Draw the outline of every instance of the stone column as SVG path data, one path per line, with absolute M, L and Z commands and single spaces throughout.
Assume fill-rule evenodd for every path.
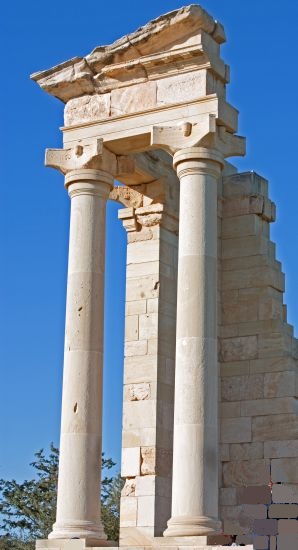
M 47 153 L 47 164 L 57 167 L 66 173 L 65 182 L 71 201 L 71 211 L 66 316 L 64 367 L 58 491 L 56 521 L 49 539 L 82 538 L 97 545 L 105 545 L 106 537 L 101 521 L 100 500 L 102 430 L 102 393 L 104 276 L 106 203 L 113 183 L 113 176 L 103 170 L 84 168 L 67 171 L 65 165 L 71 155 L 83 155 L 82 148 L 68 153 L 52 150 Z M 91 151 L 90 156 L 92 162 L 97 158 Z
M 180 206 L 177 308 L 174 433 L 172 503 L 172 515 L 164 536 L 198 536 L 211 534 L 220 528 L 218 517 L 218 375 L 217 348 L 217 185 L 224 159 L 217 151 L 200 147 L 191 147 L 178 151 L 174 156 L 174 162 L 180 182 Z

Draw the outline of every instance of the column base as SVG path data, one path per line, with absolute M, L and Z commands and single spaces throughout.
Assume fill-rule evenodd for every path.
M 194 537 L 199 536 L 210 535 L 221 532 L 221 521 L 205 516 L 192 517 L 184 516 L 179 517 L 175 517 L 171 518 L 168 522 L 168 526 L 164 533 L 164 537 Z
M 53 531 L 48 535 L 49 540 L 61 539 L 74 540 L 81 539 L 87 542 L 91 546 L 110 546 L 107 541 L 107 537 L 101 524 L 97 525 L 90 521 L 76 521 L 74 522 L 56 522 L 53 526 Z
M 103 547 L 112 547 L 118 550 L 118 544 L 112 541 L 105 541 L 102 545 L 99 540 L 83 539 L 79 539 L 73 538 L 71 539 L 41 539 L 36 541 L 36 550 L 96 550 Z

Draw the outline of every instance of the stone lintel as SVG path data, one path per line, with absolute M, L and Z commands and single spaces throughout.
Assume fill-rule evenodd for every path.
M 210 116 L 216 118 L 217 125 L 223 127 L 221 131 L 225 131 L 231 135 L 237 131 L 238 123 L 238 111 L 224 100 L 214 94 L 204 98 L 184 104 L 177 104 L 159 108 L 153 107 L 147 111 L 135 113 L 131 113 L 117 117 L 107 118 L 103 120 L 91 121 L 77 126 L 63 127 L 64 146 L 68 147 L 70 141 L 73 145 L 83 139 L 87 140 L 100 136 L 108 149 L 116 154 L 123 155 L 145 151 L 152 148 L 152 127 L 175 127 L 187 122 L 194 127 L 202 127 Z
M 148 23 L 131 34 L 127 35 L 110 45 L 96 47 L 87 57 L 75 57 L 50 69 L 35 73 L 30 77 L 35 81 L 47 92 L 65 102 L 72 98 L 86 94 L 101 93 L 129 84 L 127 82 L 127 66 L 134 82 L 147 81 L 149 71 L 158 72 L 156 68 L 165 64 L 174 66 L 179 60 L 184 66 L 188 59 L 196 58 L 196 65 L 209 63 L 209 67 L 213 68 L 226 83 L 228 72 L 219 56 L 219 45 L 225 41 L 225 35 L 223 27 L 198 5 L 189 5 L 163 15 Z

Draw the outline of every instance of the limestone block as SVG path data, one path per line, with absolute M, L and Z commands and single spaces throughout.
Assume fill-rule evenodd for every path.
M 103 94 L 87 95 L 69 100 L 65 106 L 64 115 L 64 122 L 65 126 L 69 126 L 83 123 L 85 122 L 98 120 L 104 118 L 108 118 L 110 115 L 110 93 Z
M 270 481 L 270 461 L 266 459 L 261 460 L 256 460 L 235 462 L 223 463 L 223 479 L 225 487 L 241 487 L 257 485 L 268 485 Z
M 122 477 L 134 477 L 140 474 L 140 464 L 141 460 L 140 449 L 139 447 L 135 447 L 129 448 L 122 449 L 121 468 L 121 473 Z
M 155 444 L 156 440 L 156 428 L 154 427 L 152 428 L 144 428 L 124 430 L 122 432 L 122 448 L 131 447 L 135 447 L 133 446 L 139 447 L 143 445 L 146 446 L 151 446 Z
M 243 514 L 254 519 L 266 519 L 267 517 L 267 506 L 264 504 L 244 504 L 243 507 Z
M 221 403 L 220 408 L 220 417 L 223 418 L 236 418 L 240 417 L 240 402 L 228 402 L 224 403 Z M 250 415 L 245 415 L 248 416 Z
M 272 298 L 268 299 L 261 301 L 260 300 L 258 314 L 260 320 L 271 319 L 279 319 L 283 320 L 283 309 L 280 300 L 276 300 Z
M 295 383 L 296 373 L 293 371 L 285 371 L 281 372 L 277 372 L 264 375 L 264 397 L 271 398 L 287 396 L 291 396 L 295 395 Z M 283 411 L 286 412 L 291 412 L 289 411 Z
M 220 444 L 220 458 L 221 462 L 229 461 L 230 459 L 230 455 L 229 444 Z
M 220 491 L 219 497 L 220 501 L 220 505 L 236 506 L 238 503 L 237 493 L 237 489 L 233 487 L 234 488 L 221 488 Z
M 285 519 L 280 519 L 278 522 L 278 533 L 281 534 L 298 534 L 298 522 L 297 520 Z
M 156 401 L 152 400 L 146 400 L 148 401 L 126 402 L 124 403 L 123 414 L 123 429 L 127 430 L 145 428 L 151 428 L 155 426 L 156 420 Z
M 259 486 L 251 486 L 243 487 L 241 491 L 241 503 L 246 504 L 266 504 L 266 505 L 271 503 L 271 489 L 269 485 Z
M 128 341 L 134 341 L 138 340 L 139 334 L 139 319 L 138 315 L 128 315 L 130 316 L 126 316 L 125 323 L 125 340 Z
M 126 274 L 127 278 L 133 278 L 142 277 L 150 275 L 158 275 L 160 267 L 160 263 L 157 261 L 147 261 L 149 262 L 139 263 L 134 263 L 128 264 L 126 270 Z
M 276 211 L 275 204 L 270 200 L 260 195 L 256 195 L 236 196 L 227 198 L 223 202 L 223 217 L 226 218 L 237 216 L 244 216 L 250 214 L 255 214 L 259 216 L 265 220 L 269 222 L 275 221 L 276 215 Z
M 265 287 L 269 286 L 282 292 L 285 290 L 285 278 L 283 273 L 270 266 L 253 267 L 245 269 L 243 265 L 243 269 L 233 270 L 227 270 L 222 272 L 222 289 L 227 290 L 240 289 Z
M 135 278 L 127 279 L 126 286 L 126 301 L 140 300 L 150 298 L 154 298 L 158 297 L 159 293 L 159 277 L 154 275 L 140 278 Z
M 159 240 L 151 240 L 146 242 L 146 245 L 142 242 L 136 242 L 128 244 L 127 249 L 127 265 L 132 264 L 155 262 L 159 260 L 159 256 L 160 244 Z
M 273 483 L 298 483 L 298 476 L 297 457 L 293 458 L 289 458 L 273 459 L 271 462 L 272 479 Z M 297 419 L 297 425 L 298 423 L 298 417 Z M 279 517 L 284 517 L 283 515 Z
M 260 320 L 254 321 L 242 322 L 238 324 L 238 335 L 240 336 L 257 335 L 262 334 L 262 335 L 266 334 L 282 332 L 291 332 L 287 325 L 279 319 L 270 319 L 268 320 Z
M 274 417 L 274 422 L 272 415 L 256 417 L 252 418 L 252 426 L 253 440 L 257 441 L 284 440 L 297 439 L 298 435 L 298 428 L 297 415 L 293 414 L 276 414 Z
M 260 399 L 248 401 L 243 401 L 241 404 L 241 416 L 257 416 L 273 414 L 294 413 L 298 411 L 298 405 L 296 399 L 291 397 L 285 397 L 287 398 L 267 399 Z
M 298 457 L 298 440 L 287 440 L 283 441 L 265 441 L 264 446 L 264 458 L 285 458 Z
M 222 239 L 222 259 L 238 257 L 243 257 L 261 254 L 268 254 L 268 250 L 269 246 L 268 239 L 261 236 L 247 236 L 247 237 L 228 239 Z
M 143 314 L 139 316 L 139 326 L 140 338 L 143 340 L 149 340 L 153 338 L 157 338 L 158 334 L 158 314 L 156 313 L 146 313 L 148 314 Z
M 135 496 L 136 490 L 136 479 L 134 478 L 130 479 L 126 479 L 125 481 L 125 484 L 121 492 L 121 495 L 124 497 L 131 496 Z
M 268 513 L 268 517 L 271 518 L 297 518 L 298 516 L 298 504 L 271 504 L 269 507 Z M 278 534 L 276 533 L 271 533 L 274 534 Z
M 294 503 L 298 504 L 298 485 L 288 484 L 281 483 L 283 484 L 273 484 L 272 489 L 272 502 L 277 503 Z
M 132 384 L 127 387 L 128 400 L 133 401 L 140 401 L 150 399 L 151 395 L 151 388 L 149 383 L 145 382 L 137 384 Z M 124 390 L 125 398 L 126 396 L 126 391 L 125 392 Z
M 160 300 L 157 298 L 153 298 L 147 300 L 147 313 L 156 313 L 158 312 L 158 309 Z M 144 312 L 141 313 L 146 313 L 146 311 Z
M 154 527 L 155 511 L 155 496 L 139 496 L 138 501 L 137 526 L 146 527 Z
M 297 550 L 298 544 L 298 535 L 296 534 L 279 534 L 277 537 L 277 546 L 278 550 L 284 550 L 282 549 L 289 550 Z
M 148 342 L 148 354 L 156 356 L 158 352 L 158 345 L 159 343 L 158 338 L 151 338 Z
M 252 528 L 253 524 L 253 519 L 244 515 L 242 506 L 221 506 L 220 511 L 221 517 L 224 522 L 224 531 L 226 535 L 227 533 L 225 528 L 227 520 L 238 526 L 242 530 L 242 534 L 246 534 L 250 532 Z M 233 534 L 240 534 L 240 532 L 234 531 Z
M 292 339 L 290 335 L 285 334 L 278 332 L 279 333 L 266 334 L 260 335 L 258 339 L 258 352 L 259 358 L 273 357 L 277 355 L 285 355 L 290 354 L 291 350 L 292 343 Z
M 139 348 L 135 342 L 131 347 L 131 342 L 126 345 L 130 345 L 130 356 L 125 358 L 124 369 L 124 384 L 135 384 L 148 382 L 149 383 L 153 381 L 157 380 L 157 360 L 156 356 L 152 355 L 142 355 L 135 353 L 134 346 L 136 346 L 136 351 L 139 351 Z M 147 351 L 147 342 L 144 343 L 146 344 L 145 348 Z
M 206 96 L 209 93 L 214 93 L 209 91 L 212 88 L 209 83 L 207 70 L 201 70 L 193 72 L 177 75 L 162 79 L 157 82 L 157 105 L 165 105 L 186 102 Z
M 223 419 L 221 422 L 221 443 L 236 443 L 247 442 L 251 441 L 251 418 L 230 418 L 228 419 Z
M 250 195 L 261 195 L 267 197 L 268 195 L 268 181 L 254 172 L 247 172 L 245 173 L 235 174 L 227 177 L 223 179 L 223 193 L 225 197 L 230 197 Z
M 142 475 L 155 475 L 156 473 L 156 448 L 154 447 L 142 447 L 141 450 L 141 471 Z
M 146 300 L 137 300 L 135 301 L 127 301 L 126 304 L 126 312 L 125 312 L 127 316 L 132 315 L 136 315 L 144 313 L 146 313 Z
M 269 538 L 270 537 L 266 536 L 255 535 L 253 539 L 253 546 L 254 550 L 268 550 Z
M 153 81 L 117 89 L 111 91 L 111 116 L 117 116 L 125 114 L 145 111 L 156 106 L 156 82 L 151 82 Z
M 262 442 L 253 442 L 249 443 L 231 444 L 230 447 L 230 458 L 232 461 L 247 460 L 251 460 L 264 458 L 264 451 Z
M 260 235 L 264 233 L 263 227 L 265 223 L 260 217 L 254 214 L 250 214 L 248 215 L 236 216 L 232 218 L 224 218 L 222 222 L 222 239 L 236 238 L 248 236 L 253 235 Z
M 129 527 L 137 525 L 137 498 L 126 497 L 122 497 L 120 501 L 120 527 Z
M 156 482 L 156 476 L 154 475 L 144 475 L 142 476 L 138 476 L 136 479 L 136 496 L 154 496 L 155 494 Z
M 237 361 L 233 362 L 228 362 L 220 364 L 220 373 L 221 377 L 240 376 L 244 375 L 248 375 L 250 370 L 249 368 L 250 362 L 248 361 Z
M 223 377 L 221 380 L 221 396 L 223 401 L 232 401 L 230 402 L 239 401 L 253 399 L 261 399 L 263 396 L 263 374 L 256 374 L 258 375 L 235 376 Z M 249 416 L 251 415 L 246 415 L 242 414 L 242 416 Z
M 227 324 L 238 323 L 244 321 L 255 321 L 258 319 L 259 305 L 259 298 L 251 298 L 247 300 L 243 300 L 240 296 L 236 296 L 235 300 L 222 301 L 221 311 L 222 317 L 222 323 Z
M 295 362 L 293 358 L 289 356 L 279 356 L 275 357 L 267 358 L 253 360 L 249 361 L 249 369 L 252 374 L 261 373 L 271 373 L 285 371 L 295 371 L 297 367 Z
M 256 358 L 258 353 L 258 340 L 256 336 L 246 336 L 248 337 L 243 337 L 224 339 L 221 342 L 220 353 L 220 357 L 222 361 L 236 361 Z
M 147 354 L 147 340 L 136 340 L 134 341 L 127 341 L 125 344 L 125 348 L 124 353 L 125 357 L 143 356 Z

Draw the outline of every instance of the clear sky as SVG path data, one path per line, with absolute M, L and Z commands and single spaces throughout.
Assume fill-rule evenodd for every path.
M 0 427 L 1 448 L 0 459 L 0 477 L 23 479 L 32 474 L 28 465 L 35 451 L 59 440 L 59 433 L 69 217 L 69 201 L 60 173 L 43 167 L 44 148 L 60 147 L 63 106 L 60 101 L 49 96 L 28 78 L 30 73 L 47 68 L 75 56 L 89 53 L 95 46 L 109 43 L 163 13 L 181 7 L 183 3 L 173 0 L 143 2 L 139 1 L 68 0 L 48 2 L 12 0 L 2 3 L 0 29 L 1 52 L 0 123 L 0 182 L 1 192 L 0 239 L 1 260 L 0 281 L 0 324 L 1 404 Z M 297 88 L 298 26 L 298 2 L 290 0 L 204 0 L 203 7 L 224 24 L 229 42 L 223 48 L 223 57 L 231 67 L 231 82 L 228 95 L 230 102 L 240 110 L 240 134 L 247 136 L 247 157 L 235 161 L 240 170 L 255 170 L 269 179 L 271 197 L 277 204 L 278 220 L 272 229 L 272 237 L 277 243 L 277 254 L 286 273 L 287 299 L 290 323 L 298 325 L 298 292 L 296 283 L 298 272 L 298 191 L 297 184 L 298 132 Z M 123 332 L 126 236 L 117 217 L 117 204 L 108 205 L 106 286 L 105 351 L 104 451 L 119 462 L 121 439 Z

